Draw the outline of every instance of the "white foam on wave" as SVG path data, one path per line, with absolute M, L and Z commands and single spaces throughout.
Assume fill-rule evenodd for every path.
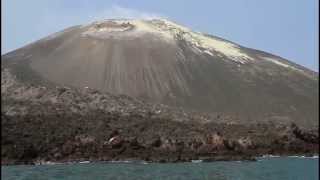
M 89 161 L 82 161 L 78 163 L 82 164 L 86 164 L 91 162 Z
M 318 159 L 319 157 L 318 155 L 310 156 L 306 156 L 302 155 L 300 156 L 296 155 L 288 156 L 281 156 L 277 155 L 265 154 L 267 155 L 263 155 L 257 158 L 264 158 L 262 159 L 267 158 L 278 158 L 282 157 L 295 158 L 299 158 L 314 159 Z
M 200 163 L 204 161 L 201 160 L 191 160 L 192 163 Z
M 317 159 L 320 157 L 318 155 L 310 156 L 305 156 L 301 155 L 303 156 L 287 156 L 290 158 L 299 158 L 312 159 Z
M 119 160 L 115 161 L 113 160 L 111 161 L 104 161 L 107 163 L 125 163 L 140 164 L 150 164 L 148 162 L 144 161 L 129 160 Z
M 267 154 L 266 155 L 262 155 L 261 159 L 262 158 L 278 158 L 281 156 L 277 155 Z
M 36 166 L 43 165 L 52 165 L 65 164 L 63 163 L 48 161 L 39 161 L 41 162 L 36 162 L 35 164 Z

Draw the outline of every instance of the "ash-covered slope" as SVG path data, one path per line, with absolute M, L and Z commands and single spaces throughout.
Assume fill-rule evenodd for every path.
M 292 121 L 300 125 L 311 127 L 317 125 L 319 116 L 318 109 L 318 74 L 280 57 L 256 50 L 243 47 L 234 43 L 212 36 L 196 32 L 172 22 L 162 19 L 155 20 L 108 20 L 96 22 L 86 25 L 72 27 L 2 56 L 2 66 L 9 69 L 21 80 L 37 84 L 42 83 L 54 85 L 65 85 L 81 88 L 88 87 L 115 94 L 123 94 L 153 102 L 182 107 L 186 109 L 210 113 L 222 118 L 228 116 L 232 121 L 244 123 L 251 122 L 263 122 L 271 120 L 287 123 Z

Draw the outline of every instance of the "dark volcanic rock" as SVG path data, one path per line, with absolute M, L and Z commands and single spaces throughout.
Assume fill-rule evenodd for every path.
M 197 121 L 197 117 L 207 116 L 196 113 L 187 113 L 181 110 L 161 105 L 148 104 L 126 96 L 116 96 L 89 89 L 80 90 L 66 87 L 47 88 L 42 86 L 35 86 L 18 82 L 8 69 L 2 69 L 2 106 L 1 110 L 2 140 L 2 164 L 37 163 L 35 162 L 56 161 L 63 162 L 88 160 L 92 161 L 103 160 L 142 160 L 158 162 L 168 162 L 189 161 L 200 158 L 204 161 L 223 160 L 251 160 L 255 156 L 269 153 L 278 154 L 318 154 L 318 135 L 316 130 L 302 129 L 295 125 L 253 124 L 236 124 L 214 123 L 210 121 Z M 157 113 L 160 111 L 166 114 Z

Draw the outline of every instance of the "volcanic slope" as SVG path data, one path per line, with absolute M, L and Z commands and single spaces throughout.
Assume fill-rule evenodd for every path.
M 203 112 L 219 117 L 223 121 L 242 122 L 240 123 L 275 121 L 283 123 L 294 122 L 299 125 L 308 127 L 317 126 L 319 117 L 318 86 L 318 74 L 301 66 L 280 57 L 264 52 L 244 47 L 235 43 L 213 36 L 193 31 L 187 28 L 165 19 L 142 20 L 128 19 L 111 19 L 71 27 L 16 50 L 2 56 L 2 66 L 11 70 L 20 80 L 36 84 L 61 85 L 83 88 L 87 87 L 115 94 L 124 94 L 151 102 L 160 103 L 189 110 Z

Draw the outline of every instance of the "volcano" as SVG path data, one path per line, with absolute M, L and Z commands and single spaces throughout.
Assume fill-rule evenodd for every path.
M 159 103 L 192 111 L 203 112 L 221 117 L 231 117 L 232 121 L 243 123 L 272 121 L 277 122 L 294 122 L 300 125 L 308 127 L 317 126 L 319 114 L 318 90 L 318 74 L 308 69 L 275 55 L 242 46 L 215 36 L 193 31 L 174 22 L 164 19 L 143 20 L 127 19 L 110 19 L 71 27 L 16 50 L 2 56 L 2 67 L 11 69 L 18 79 L 36 84 L 46 83 L 45 84 L 69 86 L 80 88 L 87 87 L 114 94 L 123 94 L 154 103 Z
M 318 73 L 312 71 L 275 55 L 245 47 L 218 37 L 193 31 L 176 23 L 163 19 L 144 20 L 126 19 L 111 19 L 68 28 L 21 48 L 3 55 L 1 59 L 1 124 L 2 128 L 1 143 L 1 164 L 39 164 L 57 162 L 140 160 L 151 162 L 189 162 L 193 160 L 209 161 L 224 160 L 252 160 L 265 154 L 314 156 L 319 154 L 318 120 L 319 116 L 318 85 Z

